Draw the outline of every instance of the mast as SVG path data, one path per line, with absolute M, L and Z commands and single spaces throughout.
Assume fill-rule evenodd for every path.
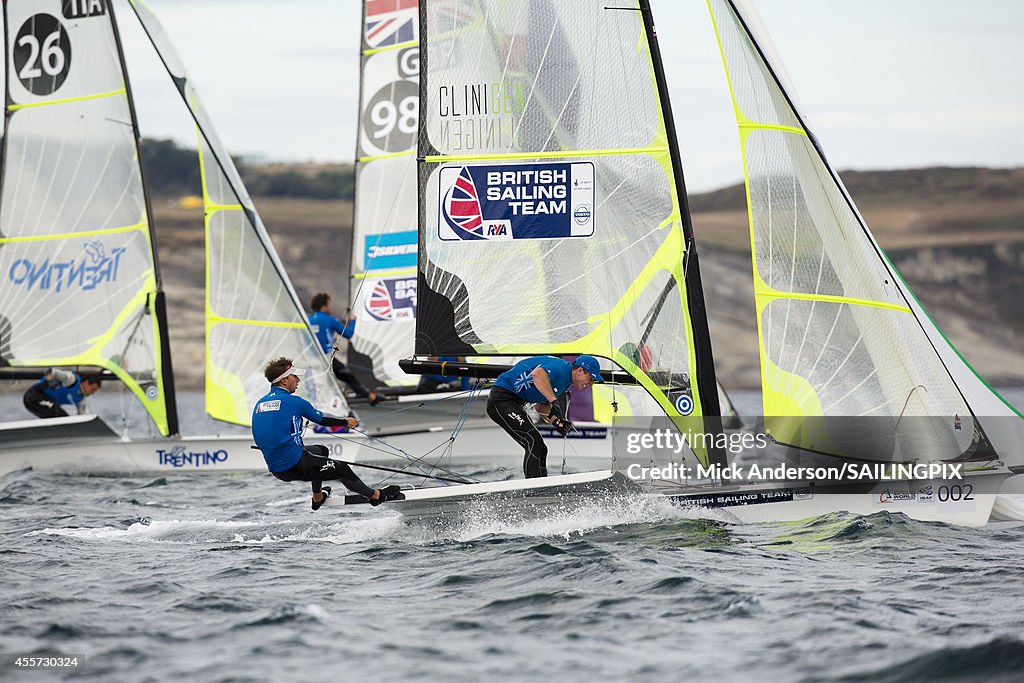
M 9 69 L 5 64 L 3 82 L 4 89 L 2 130 L 0 128 L 0 193 L 2 195 L 6 173 L 6 161 L 8 142 L 8 129 L 11 112 L 9 106 L 14 102 L 10 96 Z M 5 355 L 10 353 L 11 322 L 0 313 L 0 368 L 10 364 Z M 3 45 L 5 61 L 11 53 L 8 40 L 8 3 L 2 3 L 1 15 L 3 30 Z M 0 225 L 0 241 L 5 237 Z
M 719 402 L 713 354 L 700 273 L 698 255 L 693 230 L 674 119 L 663 63 L 649 0 L 639 0 L 639 5 L 650 50 L 654 73 L 665 126 L 684 235 L 686 243 L 684 266 L 685 282 L 680 284 L 686 288 L 690 318 L 693 328 L 697 372 L 696 385 L 702 406 L 706 431 L 712 435 L 722 431 L 721 409 Z M 709 450 L 712 460 L 725 464 L 725 453 L 718 447 Z
M 165 297 L 162 287 L 161 271 L 159 262 L 156 233 L 149 189 L 145 179 L 145 172 L 141 153 L 142 141 L 135 108 L 133 95 L 114 9 L 111 0 L 105 0 L 112 27 L 119 60 L 124 80 L 134 139 L 139 162 L 139 172 L 148 224 L 155 283 L 155 295 L 153 300 L 148 302 L 151 313 L 156 316 L 160 351 L 160 362 L 161 384 L 164 392 L 167 426 L 170 435 L 177 435 L 179 430 L 169 336 Z

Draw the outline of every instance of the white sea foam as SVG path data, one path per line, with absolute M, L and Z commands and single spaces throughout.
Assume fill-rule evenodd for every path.
M 491 507 L 485 504 L 473 503 L 471 512 L 456 523 L 442 526 L 419 525 L 409 528 L 416 542 L 445 539 L 459 541 L 467 541 L 490 535 L 507 535 L 569 539 L 595 530 L 625 525 L 684 519 L 718 519 L 722 521 L 735 521 L 728 513 L 720 515 L 715 511 L 682 508 L 659 496 L 619 496 L 562 507 L 546 505 L 543 509 L 543 515 L 530 514 L 530 508 L 524 508 L 524 515 L 510 514 L 507 507 Z
M 52 535 L 91 540 L 166 540 L 170 537 L 194 535 L 207 536 L 212 532 L 265 525 L 267 522 L 253 521 L 183 520 L 154 520 L 146 522 L 135 522 L 127 528 L 122 528 L 109 526 L 93 527 L 46 528 L 28 533 L 27 536 Z M 188 541 L 188 538 L 178 538 L 173 540 Z

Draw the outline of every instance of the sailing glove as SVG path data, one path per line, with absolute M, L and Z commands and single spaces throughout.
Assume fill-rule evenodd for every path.
M 563 436 L 565 436 L 575 428 L 572 422 L 565 418 L 554 415 L 549 418 L 549 423 Z

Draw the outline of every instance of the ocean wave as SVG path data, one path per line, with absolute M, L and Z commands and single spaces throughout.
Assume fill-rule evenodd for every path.
M 1024 667 L 1024 642 L 1014 637 L 1004 636 L 973 645 L 957 647 L 945 647 L 921 654 L 883 668 L 873 668 L 869 671 L 845 675 L 835 680 L 851 683 L 863 681 L 898 683 L 911 683 L 919 681 L 1019 681 Z

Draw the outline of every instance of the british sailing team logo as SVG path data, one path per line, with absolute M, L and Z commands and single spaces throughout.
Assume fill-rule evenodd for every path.
M 370 48 L 377 48 L 416 40 L 417 35 L 418 9 L 418 0 L 367 0 L 365 12 L 365 41 Z
M 588 162 L 549 162 L 495 165 L 445 166 L 438 170 L 439 202 L 437 236 L 444 241 L 496 241 L 534 239 L 588 238 L 594 235 L 595 227 L 594 205 L 595 191 L 594 163 Z
M 369 293 L 366 297 L 364 307 L 367 313 L 376 321 L 410 320 L 415 318 L 416 304 L 417 278 L 401 277 L 399 278 L 383 278 L 370 283 Z

